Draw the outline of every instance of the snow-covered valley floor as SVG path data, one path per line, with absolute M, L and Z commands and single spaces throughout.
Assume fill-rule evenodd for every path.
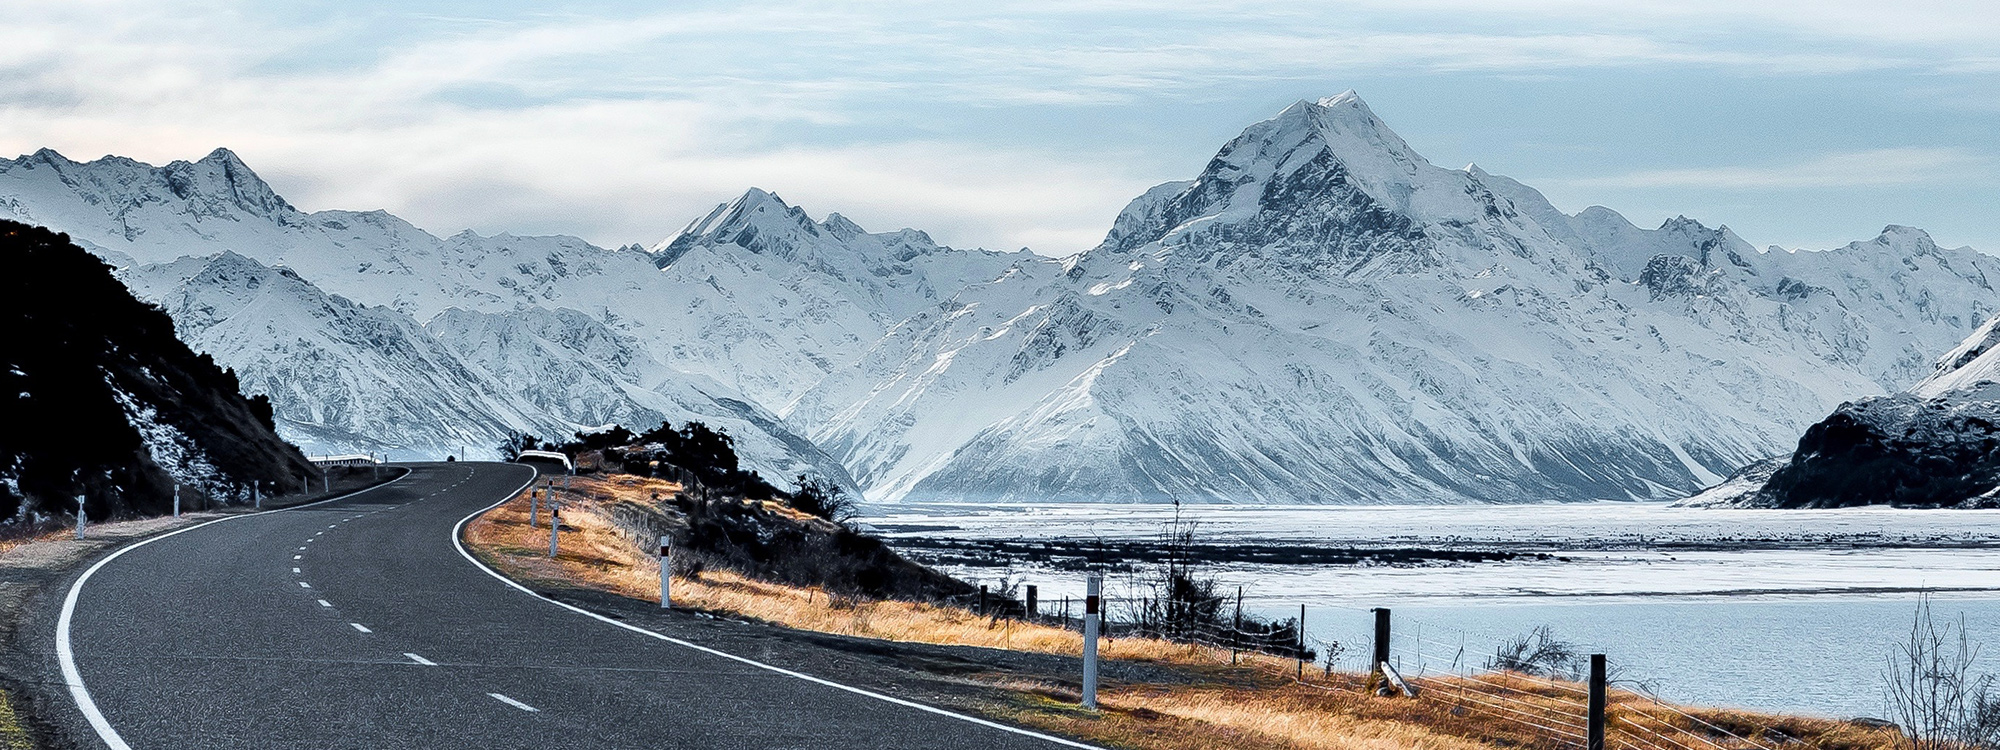
M 1396 612 L 1398 653 L 1419 666 L 1480 661 L 1502 639 L 1548 623 L 1564 638 L 1603 652 L 1666 697 L 1684 701 L 1843 716 L 1883 714 L 1881 676 L 1891 643 L 1905 635 L 1919 591 L 1935 592 L 1938 615 L 1966 619 L 1973 637 L 2000 655 L 2000 512 L 1857 509 L 1826 511 L 1672 509 L 1660 504 L 1606 503 L 1558 505 L 1389 507 L 1189 506 L 1180 511 L 1201 544 L 1524 553 L 1503 561 L 1333 564 L 1216 563 L 1208 569 L 1230 593 L 1242 585 L 1247 610 L 1295 617 L 1303 604 L 1314 637 L 1365 648 L 1370 607 L 1390 607 Z M 967 505 L 915 503 L 873 507 L 864 521 L 923 556 L 922 543 L 1055 541 L 1079 544 L 1162 541 L 1175 518 L 1172 507 L 1116 505 Z M 962 554 L 948 557 L 942 567 L 971 581 L 1036 583 L 1045 603 L 1080 595 L 1081 575 L 1062 566 L 1018 558 L 975 561 Z M 1144 562 L 1106 582 L 1113 598 L 1141 595 Z

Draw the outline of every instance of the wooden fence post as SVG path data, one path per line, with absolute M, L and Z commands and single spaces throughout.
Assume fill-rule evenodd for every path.
M 1306 605 L 1302 603 L 1300 607 L 1300 614 L 1297 624 L 1297 679 L 1303 680 L 1303 668 L 1306 658 Z
M 1606 658 L 1605 654 L 1590 654 L 1588 697 L 1587 750 L 1605 750 L 1605 726 L 1607 697 L 1607 679 Z
M 1235 611 L 1232 624 L 1231 640 L 1232 658 L 1232 665 L 1237 664 L 1241 647 L 1243 586 L 1238 585 L 1237 591 Z
M 1374 617 L 1374 636 L 1372 660 L 1370 667 L 1369 688 L 1380 689 L 1386 680 L 1382 667 L 1390 660 L 1391 628 L 1391 610 L 1387 608 L 1376 608 L 1372 610 Z

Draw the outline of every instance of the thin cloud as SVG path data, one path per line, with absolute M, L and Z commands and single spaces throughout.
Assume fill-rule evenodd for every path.
M 1837 75 L 1869 70 L 1908 71 L 1938 77 L 1993 73 L 2000 31 L 1981 13 L 1929 5 L 1905 15 L 1860 3 L 1804 4 L 1530 1 L 1498 9 L 1472 0 L 1372 0 L 1334 5 L 1233 1 L 1180 5 L 1130 2 L 790 3 L 610 16 L 564 14 L 442 19 L 390 9 L 314 24 L 262 14 L 257 6 L 124 0 L 29 0 L 0 33 L 0 148 L 55 147 L 81 159 L 109 152 L 157 162 L 198 156 L 219 145 L 235 148 L 301 207 L 387 208 L 433 230 L 564 232 L 605 244 L 649 242 L 752 184 L 777 191 L 814 212 L 842 211 L 874 229 L 915 225 L 952 244 L 1069 252 L 1093 245 L 1125 201 L 1154 182 L 1187 174 L 1143 174 L 1131 163 L 1143 144 L 1120 151 L 1050 132 L 970 135 L 931 123 L 976 121 L 982 112 L 1047 112 L 1044 122 L 1161 100 L 1218 101 L 1249 86 L 1294 81 L 1303 96 L 1330 92 L 1369 72 L 1534 76 L 1598 70 L 1705 68 L 1750 76 Z M 1949 149 L 1892 149 L 1771 168 L 1669 169 L 1581 181 L 1589 186 L 1807 187 L 1845 178 L 1907 185 L 1977 160 Z M 1266 111 L 1217 113 L 1238 126 Z M 340 49 L 338 61 L 313 58 L 312 49 Z M 380 23 L 408 23 L 395 34 L 378 34 Z M 1859 33 L 1874 24 L 1889 30 L 1873 40 Z M 1932 24 L 1956 13 L 1971 19 L 1961 24 Z
M 1890 186 L 1948 182 L 1979 174 L 1992 163 L 1984 156 L 1959 148 L 1892 148 L 1828 154 L 1793 164 L 1770 166 L 1730 166 L 1639 171 L 1604 177 L 1549 181 L 1576 187 L 1617 188 L 1646 188 L 1679 187 L 1722 189 L 1785 189 Z

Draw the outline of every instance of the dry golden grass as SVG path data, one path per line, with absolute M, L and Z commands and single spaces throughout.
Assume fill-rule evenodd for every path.
M 974 646 L 1079 656 L 1082 642 L 1076 634 L 1058 627 L 977 615 L 963 608 L 904 601 L 859 600 L 828 595 L 823 590 L 761 582 L 727 571 L 706 571 L 698 579 L 676 577 L 673 584 L 676 606 L 735 615 L 807 630 L 907 642 Z M 519 497 L 476 519 L 467 530 L 467 541 L 512 574 L 536 579 L 590 587 L 630 597 L 658 601 L 658 558 L 630 543 L 600 509 L 610 500 L 649 501 L 654 492 L 665 498 L 681 488 L 658 479 L 618 476 L 611 479 L 576 478 L 566 501 L 560 556 L 552 561 L 547 558 L 547 514 L 538 529 L 528 529 L 528 499 Z M 1229 664 L 1228 651 L 1151 639 L 1113 638 L 1099 648 L 1106 657 L 1194 665 Z M 767 507 L 809 523 L 811 519 L 777 503 Z
M 1222 747 L 1282 750 L 1353 749 L 1474 750 L 1478 748 L 1573 748 L 1563 737 L 1580 724 L 1578 686 L 1506 674 L 1423 680 L 1421 701 L 1368 695 L 1362 675 L 1335 673 L 1294 680 L 1294 661 L 1247 654 L 1235 665 L 1227 650 L 1148 639 L 1110 638 L 1099 649 L 1106 658 L 1148 662 L 1173 668 L 1185 678 L 1172 684 L 1107 683 L 1100 694 L 1101 712 L 1082 712 L 1071 687 L 1012 676 L 986 680 L 1016 697 L 991 711 L 1025 725 L 1116 746 L 1152 750 L 1190 750 Z M 1080 637 L 1058 627 L 980 616 L 962 608 L 901 601 L 856 601 L 815 589 L 771 584 L 726 571 L 708 571 L 693 579 L 678 577 L 673 581 L 675 605 L 815 631 L 896 641 L 973 646 L 1062 655 L 1080 654 Z M 603 510 L 611 502 L 669 497 L 681 488 L 666 481 L 618 475 L 605 479 L 578 477 L 566 499 L 560 556 L 548 559 L 546 512 L 540 528 L 529 529 L 526 494 L 474 520 L 465 534 L 475 552 L 513 577 L 590 588 L 634 598 L 658 601 L 658 562 L 648 549 L 629 542 Z M 1867 728 L 1844 722 L 1733 711 L 1680 709 L 1702 721 L 1628 693 L 1614 692 L 1609 733 L 1611 750 L 1760 750 L 1786 743 L 1803 750 L 1894 750 L 1900 737 L 1892 730 Z M 780 505 L 766 506 L 806 522 L 817 522 Z M 1523 724 L 1523 716 L 1543 725 L 1544 731 Z
M 0 538 L 0 556 L 24 545 L 39 542 L 55 541 L 72 537 L 74 532 L 72 527 L 47 526 L 34 528 L 23 532 L 11 534 Z

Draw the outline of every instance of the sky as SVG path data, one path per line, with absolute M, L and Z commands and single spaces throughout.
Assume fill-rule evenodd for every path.
M 0 32 L 0 153 L 51 147 L 80 161 L 111 153 L 160 164 L 230 147 L 300 209 L 387 209 L 435 233 L 574 234 L 601 245 L 653 244 L 752 185 L 773 191 L 816 216 L 838 211 L 875 232 L 913 226 L 950 245 L 1066 254 L 1096 245 L 1124 203 L 1155 183 L 1193 177 L 1228 138 L 1291 103 L 1355 89 L 1414 148 L 1441 166 L 1477 165 L 1538 187 L 1565 212 L 1605 204 L 1645 227 L 1679 214 L 1730 227 L 1754 244 L 1822 249 L 1872 237 L 1888 223 L 1924 227 L 1942 244 L 2000 251 L 2000 17 L 1983 2 L 1880 3 L 1843 0 L 1364 0 L 1360 2 L 886 2 L 634 3 L 9 0 L 9 23 Z

